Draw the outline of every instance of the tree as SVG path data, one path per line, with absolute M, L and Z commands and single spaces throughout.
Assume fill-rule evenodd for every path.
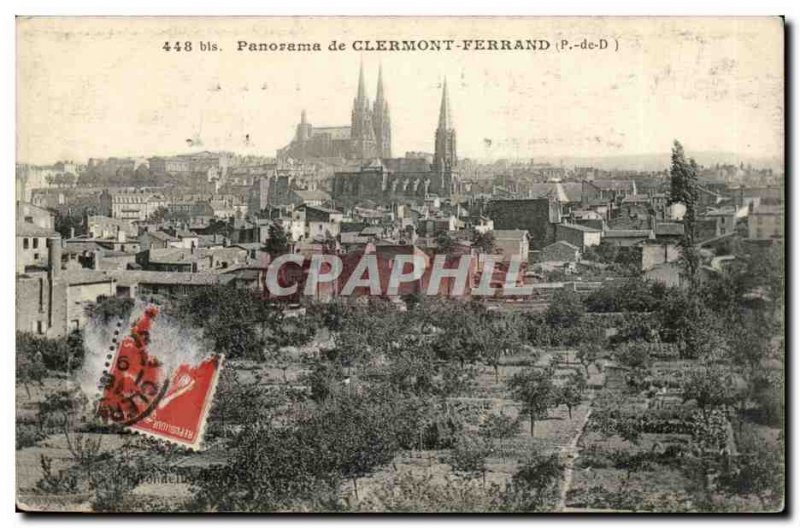
M 344 371 L 339 363 L 324 361 L 318 361 L 313 364 L 309 373 L 305 376 L 304 381 L 310 388 L 310 393 L 311 399 L 317 402 L 323 402 L 341 390 L 345 377 Z
M 265 392 L 259 376 L 254 376 L 253 380 L 246 380 L 236 369 L 227 368 L 222 370 L 214 397 L 214 404 L 211 408 L 209 419 L 209 431 L 223 437 L 229 437 L 231 432 L 248 424 L 254 424 L 260 426 L 268 423 L 272 420 L 276 404 Z
M 160 206 L 154 211 L 150 215 L 148 219 L 149 221 L 157 223 L 161 223 L 166 221 L 170 219 L 171 215 L 169 209 L 165 206 Z
M 422 346 L 394 356 L 388 370 L 388 379 L 390 384 L 401 393 L 408 393 L 418 395 L 429 395 L 434 393 L 436 389 L 436 383 L 434 379 L 438 372 L 438 368 L 434 360 L 433 353 L 429 347 Z
M 521 412 L 527 414 L 530 419 L 530 435 L 534 436 L 535 420 L 546 417 L 549 409 L 553 405 L 556 394 L 556 390 L 552 382 L 553 371 L 530 368 L 516 374 L 508 381 L 508 385 L 514 399 L 520 402 L 522 406 Z
M 70 334 L 65 338 L 49 338 L 37 336 L 33 334 L 21 332 L 17 333 L 17 354 L 31 359 L 42 364 L 48 370 L 64 372 L 68 375 L 82 365 L 84 353 L 82 334 L 76 331 Z
M 451 466 L 455 472 L 471 477 L 478 475 L 482 475 L 484 487 L 486 484 L 486 459 L 491 452 L 490 446 L 480 438 L 477 438 L 464 435 L 459 438 L 451 453 L 449 460 Z
M 63 174 L 62 180 L 63 184 L 67 187 L 72 187 L 75 183 L 77 180 L 77 178 L 75 174 L 67 172 Z
M 503 414 L 497 414 L 493 413 L 486 416 L 483 422 L 480 426 L 480 432 L 481 436 L 487 439 L 501 442 L 501 454 L 505 455 L 505 450 L 502 445 L 502 441 L 512 438 L 518 434 L 520 427 L 519 419 Z
M 492 254 L 495 252 L 496 245 L 495 237 L 493 232 L 489 231 L 482 233 L 475 230 L 472 240 L 473 247 L 479 249 L 481 253 Z
M 636 341 L 621 344 L 614 353 L 616 359 L 620 364 L 632 369 L 648 369 L 652 362 L 649 346 L 646 342 Z
M 730 373 L 723 370 L 717 366 L 713 365 L 690 371 L 682 386 L 683 402 L 694 400 L 705 416 L 710 409 L 727 406 L 733 403 L 735 382 Z
M 579 346 L 576 353 L 578 360 L 585 369 L 586 377 L 589 377 L 589 366 L 597 362 L 602 352 L 602 347 L 594 342 L 587 342 L 589 343 L 584 343 Z
M 549 456 L 536 453 L 523 462 L 512 478 L 503 495 L 504 508 L 513 511 L 541 511 L 546 509 L 556 500 L 558 493 L 558 484 L 561 480 L 564 468 L 555 454 Z
M 319 413 L 315 414 L 309 424 L 309 433 L 315 437 L 320 446 L 320 451 L 330 457 L 336 471 L 344 478 L 352 481 L 356 500 L 358 500 L 358 478 L 366 475 L 374 469 L 390 462 L 399 448 L 388 402 L 380 401 L 380 395 L 375 394 L 377 401 L 373 398 L 354 395 L 346 395 L 324 406 Z
M 263 299 L 258 292 L 236 288 L 229 285 L 219 285 L 193 289 L 189 295 L 180 299 L 172 309 L 175 316 L 186 321 L 191 325 L 203 329 L 205 337 L 211 341 L 216 352 L 223 353 L 230 358 L 241 358 L 264 359 L 264 348 L 269 338 L 278 332 L 278 327 L 282 322 L 282 311 L 280 307 Z
M 358 479 L 380 466 L 390 462 L 398 449 L 397 434 L 393 419 L 392 403 L 384 393 L 368 393 L 363 395 L 343 394 L 322 404 L 307 415 L 284 427 L 275 427 L 270 424 L 247 424 L 243 430 L 230 439 L 226 446 L 232 457 L 226 465 L 201 471 L 193 484 L 195 499 L 192 509 L 224 511 L 331 510 L 338 509 L 339 488 L 343 478 L 352 481 L 357 500 Z
M 41 385 L 47 374 L 47 370 L 44 364 L 41 351 L 33 347 L 26 347 L 20 346 L 20 338 L 25 339 L 29 339 L 33 342 L 31 338 L 23 337 L 28 335 L 18 333 L 17 338 L 16 367 L 16 379 L 17 383 L 21 383 L 25 389 L 28 399 L 31 400 L 30 383 L 36 383 Z
M 130 298 L 108 297 L 101 297 L 98 302 L 89 304 L 86 308 L 86 312 L 89 317 L 98 319 L 101 323 L 105 324 L 119 320 L 127 320 L 129 317 L 134 305 L 134 299 Z
M 671 158 L 669 203 L 683 203 L 686 207 L 686 212 L 684 216 L 684 234 L 681 240 L 681 261 L 684 267 L 684 271 L 692 286 L 697 286 L 697 274 L 700 264 L 699 252 L 695 246 L 695 234 L 698 196 L 697 179 L 697 166 L 694 159 L 686 159 L 682 145 L 676 139 L 673 145 Z
M 84 225 L 82 217 L 71 214 L 56 212 L 54 220 L 54 228 L 64 239 L 68 239 L 74 236 L 84 234 L 86 226 Z
M 495 383 L 499 383 L 499 367 L 501 358 L 505 355 L 508 355 L 522 346 L 522 338 L 520 334 L 521 323 L 519 319 L 509 314 L 490 314 L 486 330 L 489 341 L 486 343 L 485 350 L 481 355 L 486 358 L 487 362 L 494 369 L 495 375 Z M 482 328 L 476 330 L 483 332 Z
M 756 496 L 764 509 L 771 511 L 779 511 L 783 507 L 785 499 L 785 476 L 786 472 L 783 454 L 785 446 L 772 447 L 762 441 L 746 437 L 739 447 L 738 455 L 726 457 L 716 481 L 717 486 L 722 492 L 732 496 L 745 496 L 752 495 Z
M 557 398 L 557 403 L 567 406 L 568 410 L 569 418 L 572 419 L 572 409 L 581 403 L 584 390 L 586 386 L 586 380 L 580 373 L 574 372 L 568 379 L 566 383 L 558 389 Z
M 577 326 L 580 322 L 583 316 L 585 309 L 577 293 L 564 288 L 555 293 L 545 313 L 545 321 L 552 327 L 563 327 L 567 328 Z
M 289 240 L 284 228 L 280 224 L 272 223 L 268 229 L 268 238 L 265 245 L 265 249 L 272 258 L 288 253 L 289 247 Z
M 438 248 L 441 253 L 448 254 L 452 254 L 458 246 L 457 242 L 449 232 L 444 231 L 436 236 L 435 241 Z

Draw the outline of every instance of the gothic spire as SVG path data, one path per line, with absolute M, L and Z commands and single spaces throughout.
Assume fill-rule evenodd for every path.
M 384 92 L 382 76 L 382 65 L 379 65 L 378 79 L 377 84 L 376 97 L 375 101 L 378 106 L 382 106 L 384 102 Z
M 443 84 L 442 96 L 439 117 L 438 128 L 444 130 L 452 129 L 452 125 L 449 104 L 449 98 L 447 86 L 447 80 L 445 77 Z
M 359 76 L 359 80 L 357 96 L 357 102 L 362 106 L 366 106 L 367 102 L 366 91 L 365 86 L 363 66 L 363 60 L 360 65 Z

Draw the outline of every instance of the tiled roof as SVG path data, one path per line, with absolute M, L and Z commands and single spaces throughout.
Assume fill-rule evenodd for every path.
M 529 233 L 525 230 L 494 230 L 493 233 L 495 239 L 504 240 L 513 240 L 522 238 Z
M 558 225 L 563 228 L 574 229 L 578 231 L 586 232 L 591 233 L 597 233 L 601 231 L 597 229 L 579 224 L 573 224 L 563 223 Z
M 632 229 L 628 230 L 620 229 L 622 230 L 608 230 L 604 233 L 606 238 L 628 238 L 649 237 L 653 234 L 651 230 L 636 230 Z
M 657 223 L 655 227 L 655 235 L 684 235 L 684 225 L 681 223 Z
M 59 236 L 59 233 L 53 230 L 41 227 L 31 223 L 21 222 L 17 222 L 16 227 L 16 237 L 50 237 Z

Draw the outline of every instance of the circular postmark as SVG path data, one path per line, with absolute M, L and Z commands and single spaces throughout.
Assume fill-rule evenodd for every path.
M 169 377 L 162 362 L 148 353 L 147 348 L 150 338 L 150 330 L 159 310 L 155 307 L 148 307 L 143 314 L 133 325 L 129 335 L 120 340 L 116 355 L 105 372 L 100 385 L 102 396 L 98 404 L 98 415 L 106 421 L 125 426 L 134 424 L 142 420 L 152 413 L 166 393 L 169 385 Z M 115 334 L 114 345 L 119 341 L 119 334 Z

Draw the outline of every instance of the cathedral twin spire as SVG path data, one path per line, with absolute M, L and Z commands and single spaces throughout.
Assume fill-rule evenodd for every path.
M 363 62 L 360 67 L 357 95 L 354 101 L 351 124 L 351 136 L 354 146 L 354 155 L 362 159 L 375 158 L 391 158 L 391 124 L 388 103 L 385 97 L 382 76 L 382 68 L 379 69 L 375 101 L 371 109 L 366 92 L 363 66 Z
M 366 91 L 363 64 L 360 65 L 357 93 L 353 106 L 351 126 L 351 135 L 354 157 L 362 159 L 383 158 L 391 158 L 391 120 L 383 83 L 382 68 L 379 68 L 375 100 L 371 107 Z M 444 78 L 438 123 L 435 136 L 434 169 L 440 172 L 452 170 L 457 165 L 456 142 L 456 134 L 453 126 L 446 78 Z

